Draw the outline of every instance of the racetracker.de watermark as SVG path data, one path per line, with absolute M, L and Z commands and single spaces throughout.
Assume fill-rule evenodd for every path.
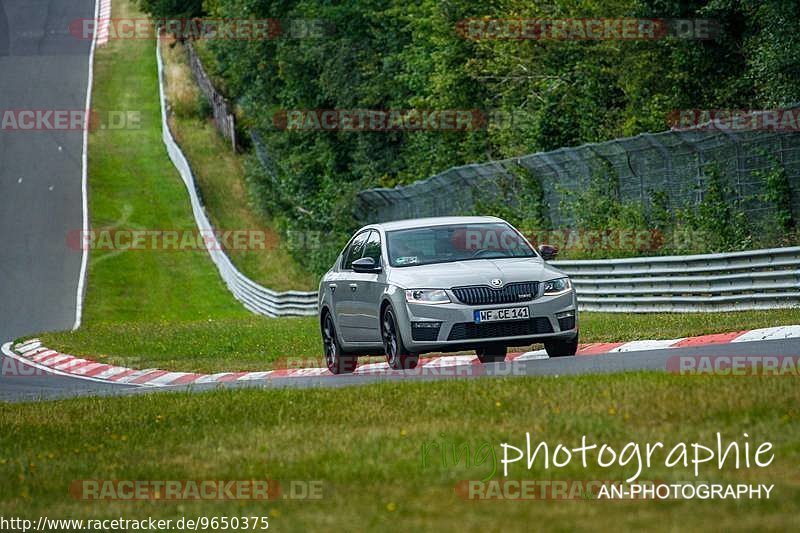
M 37 377 L 53 378 L 53 368 L 61 373 L 84 375 L 89 371 L 101 368 L 111 368 L 112 365 L 101 362 L 107 356 L 97 356 L 98 361 L 90 361 L 42 348 L 36 350 L 34 364 L 9 357 L 3 357 L 0 366 L 0 375 L 4 378 L 20 378 L 27 379 Z M 119 368 L 138 367 L 142 362 L 141 357 L 114 357 L 114 366 Z
M 709 375 L 732 376 L 800 376 L 800 356 L 762 355 L 682 355 L 669 357 L 666 367 L 669 372 L 681 375 Z
M 434 110 L 412 109 L 390 109 L 386 110 L 368 109 L 297 109 L 293 110 L 280 110 L 273 115 L 273 125 L 277 130 L 303 131 L 389 132 L 396 131 L 473 131 L 484 129 L 487 123 L 487 115 L 479 110 L 460 110 L 452 109 Z
M 142 128 L 142 112 L 129 110 L 113 110 L 103 111 L 80 109 L 0 109 L 0 131 L 17 131 L 21 132 L 42 131 L 52 131 L 117 130 L 137 130 Z
M 373 362 L 363 362 L 356 368 L 356 374 L 363 375 L 389 376 L 393 379 L 398 376 L 407 377 L 459 377 L 463 378 L 485 376 L 527 376 L 529 361 L 541 357 L 537 355 L 514 357 L 506 361 L 489 365 L 482 364 L 475 356 L 470 355 L 423 358 L 414 369 L 390 370 L 385 360 Z M 274 364 L 275 370 L 270 374 L 270 378 L 278 378 L 286 376 L 297 377 L 311 377 L 329 374 L 327 368 L 322 367 L 322 362 L 315 358 L 291 358 L 278 359 Z M 348 379 L 348 375 L 341 374 L 331 376 L 338 379 Z
M 283 39 L 323 38 L 333 33 L 332 24 L 320 19 L 161 19 L 138 18 L 115 18 L 111 19 L 75 19 L 69 25 L 69 33 L 77 39 L 92 40 L 98 32 L 107 33 L 109 40 L 172 38 L 195 40 L 226 40 L 251 41 Z
M 280 131 L 390 132 L 407 131 L 434 131 L 457 132 L 515 130 L 530 124 L 533 117 L 526 110 L 476 109 L 367 109 L 361 108 L 341 109 L 281 109 L 272 114 L 271 128 Z M 701 109 L 672 110 L 667 116 L 668 125 L 673 130 L 770 131 L 800 131 L 800 108 L 770 110 L 728 109 L 705 110 Z
M 190 501 L 194 500 L 209 501 L 228 501 L 232 500 L 251 501 L 261 501 L 282 499 L 303 500 L 321 500 L 324 496 L 324 482 L 320 480 L 296 480 L 282 481 L 266 479 L 249 480 L 101 480 L 75 480 L 70 484 L 69 493 L 74 499 L 93 501 Z
M 579 252 L 594 252 L 602 250 L 620 250 L 642 252 L 659 250 L 666 247 L 675 248 L 687 248 L 698 247 L 708 241 L 705 232 L 683 229 L 664 232 L 658 229 L 631 230 L 627 229 L 573 229 L 569 228 L 529 230 L 523 231 L 521 235 L 512 229 L 469 227 L 452 232 L 451 241 L 454 248 L 469 251 L 482 249 L 493 250 L 502 250 L 527 249 L 526 240 L 535 246 L 545 244 L 557 247 L 560 251 Z
M 612 40 L 637 41 L 658 40 L 670 37 L 684 39 L 711 40 L 719 34 L 718 22 L 707 19 L 622 18 L 474 18 L 459 21 L 454 29 L 463 38 L 471 40 L 526 40 L 549 41 L 597 41 Z
M 144 229 L 104 229 L 80 230 L 76 229 L 68 232 L 66 239 L 70 249 L 77 251 L 93 250 L 114 251 L 196 251 L 217 250 L 240 251 L 260 251 L 272 249 L 276 246 L 276 238 L 273 232 L 259 229 L 222 230 L 215 229 L 209 230 L 188 229 L 178 230 Z
M 741 109 L 686 109 L 673 111 L 667 115 L 668 124 L 672 130 L 733 131 L 778 131 L 795 132 L 800 131 L 800 106 L 799 108 L 763 110 Z
M 356 108 L 338 108 L 336 109 L 280 109 L 273 113 L 270 127 L 277 131 L 391 132 L 406 131 L 440 131 L 447 132 L 502 131 L 518 130 L 528 127 L 534 118 L 530 111 L 523 109 L 508 110 L 504 109 L 378 109 Z

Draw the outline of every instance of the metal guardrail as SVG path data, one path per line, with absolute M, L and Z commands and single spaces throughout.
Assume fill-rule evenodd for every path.
M 552 261 L 553 265 L 565 271 L 572 279 L 577 291 L 579 308 L 584 311 L 613 312 L 698 312 L 800 307 L 800 246 L 729 253 L 599 260 L 570 260 Z M 267 316 L 314 315 L 317 311 L 317 293 L 297 291 L 277 292 L 259 285 L 239 272 L 216 242 L 208 240 L 208 250 L 223 279 L 234 296 L 253 312 Z M 189 192 L 193 212 L 198 228 L 205 233 L 214 233 L 198 196 L 194 178 L 187 160 L 170 133 L 167 117 L 162 60 L 159 40 L 157 52 L 162 120 L 163 140 L 172 161 L 179 172 Z
M 262 286 L 246 277 L 234 266 L 217 241 L 211 224 L 206 214 L 198 195 L 195 180 L 188 162 L 173 137 L 169 128 L 164 84 L 163 63 L 161 52 L 161 40 L 157 39 L 157 57 L 163 140 L 170 158 L 178 171 L 188 190 L 193 213 L 198 228 L 206 238 L 207 249 L 221 276 L 236 299 L 252 312 L 270 317 L 317 314 L 317 292 L 292 291 L 278 292 Z
M 800 246 L 729 253 L 602 260 L 574 260 L 552 261 L 553 265 L 567 273 L 571 278 L 576 289 L 580 309 L 586 311 L 623 312 L 690 312 L 743 310 L 800 307 Z

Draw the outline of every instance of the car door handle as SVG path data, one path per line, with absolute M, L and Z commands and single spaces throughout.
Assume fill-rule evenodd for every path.
M 350 286 L 351 291 L 356 291 L 358 287 L 357 283 L 352 283 L 348 285 Z
M 338 286 L 334 283 L 330 283 L 332 284 L 329 284 L 329 288 L 332 294 L 333 293 L 334 293 L 337 287 Z

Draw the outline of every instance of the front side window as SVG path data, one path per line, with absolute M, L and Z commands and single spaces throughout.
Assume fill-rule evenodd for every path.
M 364 231 L 356 236 L 343 254 L 342 268 L 348 270 L 352 269 L 352 262 L 362 257 L 366 241 L 369 235 L 370 231 Z
M 537 257 L 536 253 L 514 228 L 504 223 L 477 223 L 414 228 L 387 232 L 387 245 L 390 264 L 395 267 L 399 267 L 481 259 L 495 259 L 521 257 Z
M 374 261 L 376 265 L 381 265 L 381 244 L 380 233 L 374 229 L 370 234 L 366 242 L 364 249 L 363 257 L 371 257 Z

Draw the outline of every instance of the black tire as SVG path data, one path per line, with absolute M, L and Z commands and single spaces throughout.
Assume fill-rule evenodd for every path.
M 349 354 L 342 349 L 338 339 L 332 317 L 327 311 L 323 317 L 322 326 L 322 333 L 324 353 L 327 366 L 331 373 L 336 374 L 343 374 L 352 373 L 357 366 L 358 356 Z
M 505 361 L 507 353 L 507 346 L 500 344 L 493 344 L 480 347 L 475 350 L 478 358 L 481 363 L 496 363 Z
M 383 313 L 381 324 L 381 330 L 387 361 L 390 367 L 395 370 L 415 369 L 418 364 L 419 358 L 419 354 L 410 353 L 404 344 L 397 323 L 395 315 L 391 306 L 387 306 Z
M 577 351 L 579 339 L 577 333 L 573 339 L 565 340 L 557 340 L 545 341 L 544 344 L 545 349 L 549 357 L 555 357 L 574 356 Z

